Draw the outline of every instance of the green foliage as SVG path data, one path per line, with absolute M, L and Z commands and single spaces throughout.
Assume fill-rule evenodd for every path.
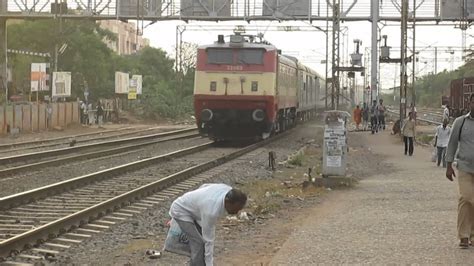
M 441 107 L 441 97 L 445 95 L 449 95 L 450 82 L 455 79 L 474 76 L 474 62 L 471 61 L 453 71 L 449 71 L 445 70 L 435 75 L 431 74 L 420 77 L 415 83 L 415 87 L 417 98 L 417 105 L 431 107 Z M 391 93 L 383 95 L 383 98 L 386 104 L 399 104 L 399 92 L 398 88 Z M 411 97 L 411 91 L 409 88 L 407 100 L 408 105 L 412 102 Z M 395 101 L 393 100 L 395 95 Z
M 304 154 L 300 152 L 290 158 L 288 161 L 288 162 L 290 165 L 301 166 L 303 165 L 304 155 Z
M 192 112 L 192 97 L 194 82 L 194 68 L 192 64 L 184 66 L 183 72 L 175 73 L 174 68 L 174 62 L 164 50 L 148 47 L 143 49 L 135 55 L 119 56 L 106 46 L 103 40 L 116 40 L 117 36 L 112 32 L 102 29 L 94 21 L 84 20 L 64 20 L 60 29 L 56 21 L 50 20 L 43 20 L 39 21 L 28 21 L 8 26 L 8 48 L 54 54 L 55 48 L 67 43 L 67 48 L 64 53 L 59 56 L 58 65 L 58 71 L 72 71 L 72 96 L 82 98 L 86 87 L 90 91 L 90 99 L 94 101 L 100 98 L 110 98 L 115 97 L 114 86 L 115 71 L 143 75 L 143 88 L 142 103 L 145 116 L 152 118 L 163 117 L 175 118 Z M 13 86 L 17 93 L 29 94 L 30 90 L 30 71 L 31 63 L 52 62 L 45 58 L 22 55 L 9 55 L 9 63 L 13 70 Z M 189 49 L 185 54 L 191 56 L 195 54 L 195 50 Z

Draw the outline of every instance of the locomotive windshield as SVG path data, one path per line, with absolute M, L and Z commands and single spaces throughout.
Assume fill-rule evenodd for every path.
M 263 64 L 263 60 L 264 50 L 260 49 L 241 49 L 243 50 L 238 50 L 238 64 Z
M 208 64 L 217 64 L 240 65 L 263 65 L 263 59 L 265 50 L 261 49 L 232 49 L 212 48 L 208 48 L 207 51 L 207 58 Z
M 208 65 L 209 64 L 233 64 L 233 51 L 230 49 L 218 49 L 212 48 L 207 50 Z

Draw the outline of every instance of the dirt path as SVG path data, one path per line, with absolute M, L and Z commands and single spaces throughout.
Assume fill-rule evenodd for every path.
M 416 146 L 414 157 L 404 156 L 400 141 L 396 138 L 385 133 L 373 136 L 366 135 L 369 146 L 375 154 L 385 157 L 385 161 L 390 163 L 392 169 L 386 169 L 361 181 L 355 189 L 332 193 L 323 203 L 307 211 L 296 220 L 300 221 L 289 238 L 271 260 L 271 264 L 290 264 L 294 265 L 323 264 L 432 264 L 450 265 L 457 264 L 471 265 L 474 260 L 474 249 L 462 250 L 457 248 L 456 230 L 457 184 L 448 182 L 444 175 L 444 169 L 438 168 L 430 161 L 430 151 Z

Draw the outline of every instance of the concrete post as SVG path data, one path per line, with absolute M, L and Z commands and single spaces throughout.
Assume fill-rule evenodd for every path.
M 379 0 L 371 0 L 371 16 L 372 20 L 371 49 L 371 101 L 378 98 L 377 91 L 378 93 L 378 83 L 377 79 L 378 75 L 378 31 L 379 9 Z

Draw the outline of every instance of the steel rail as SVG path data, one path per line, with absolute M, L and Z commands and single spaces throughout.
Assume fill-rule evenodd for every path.
M 431 124 L 437 125 L 441 125 L 442 123 L 440 122 L 427 119 L 417 117 L 416 120 L 419 121 L 425 122 Z M 398 115 L 399 115 L 399 112 L 397 111 L 392 110 L 388 109 L 387 108 L 387 112 L 392 113 Z
M 0 198 L 0 211 L 5 211 L 9 209 L 20 205 L 25 204 L 70 190 L 90 184 L 107 178 L 111 176 L 118 175 L 138 169 L 140 169 L 154 163 L 161 162 L 203 150 L 211 146 L 214 142 L 208 142 L 203 144 L 157 156 L 117 166 L 107 169 L 84 175 L 49 185 L 23 192 Z
M 18 166 L 0 170 L 0 179 L 6 177 L 10 175 L 16 174 L 27 171 L 53 165 L 58 165 L 59 162 L 64 163 L 72 161 L 76 161 L 80 159 L 89 159 L 107 156 L 108 155 L 116 154 L 140 148 L 144 146 L 175 140 L 197 137 L 200 135 L 197 133 L 192 133 L 179 136 L 172 136 L 172 137 L 155 140 L 144 143 L 134 144 L 106 150 L 90 152 L 90 153 L 81 154 L 58 158 L 50 160 L 38 162 L 26 165 Z
M 81 137 L 85 137 L 95 135 L 99 135 L 104 133 L 108 133 L 122 131 L 126 131 L 131 130 L 134 128 L 132 127 L 125 127 L 127 128 L 122 128 L 114 130 L 106 130 L 98 132 L 92 132 L 81 134 L 65 136 L 56 138 L 52 138 L 40 140 L 36 140 L 20 142 L 11 143 L 3 144 L 0 145 L 0 149 L 9 149 L 23 146 L 39 144 L 64 140 L 69 139 Z M 149 129 L 142 130 L 144 131 L 151 130 L 153 128 L 149 128 Z M 131 134 L 134 132 L 129 132 L 131 133 L 123 133 L 126 134 Z M 137 132 L 142 132 L 140 131 L 134 131 Z
M 40 226 L 29 231 L 15 236 L 0 243 L 0 259 L 17 253 L 26 248 L 27 249 L 32 245 L 50 239 L 100 218 L 110 213 L 157 192 L 170 187 L 193 176 L 225 163 L 276 140 L 283 136 L 289 134 L 290 130 L 269 139 L 248 146 L 220 157 L 180 171 L 112 198 L 64 217 Z M 16 206 L 34 201 L 38 199 L 57 194 L 66 190 L 81 186 L 103 179 L 100 175 L 93 177 L 89 175 L 37 189 L 3 198 L 0 198 L 0 205 L 2 209 L 7 209 Z M 143 161 L 147 164 L 154 162 L 157 158 L 151 158 L 127 165 L 130 167 L 143 167 Z M 209 147 L 213 143 L 207 143 L 201 145 L 186 149 L 188 153 Z M 108 176 L 115 173 L 123 173 L 123 167 L 116 167 L 100 173 L 108 172 Z
M 12 163 L 21 161 L 25 161 L 39 157 L 42 158 L 46 156 L 59 155 L 68 154 L 66 153 L 76 152 L 87 149 L 119 144 L 124 143 L 130 142 L 150 139 L 158 137 L 162 137 L 195 131 L 195 128 L 191 128 L 189 129 L 179 130 L 160 133 L 143 136 L 140 136 L 123 139 L 107 141 L 102 142 L 98 143 L 85 144 L 85 145 L 69 147 L 56 149 L 24 154 L 5 157 L 0 158 L 0 165 L 4 165 L 8 163 Z

